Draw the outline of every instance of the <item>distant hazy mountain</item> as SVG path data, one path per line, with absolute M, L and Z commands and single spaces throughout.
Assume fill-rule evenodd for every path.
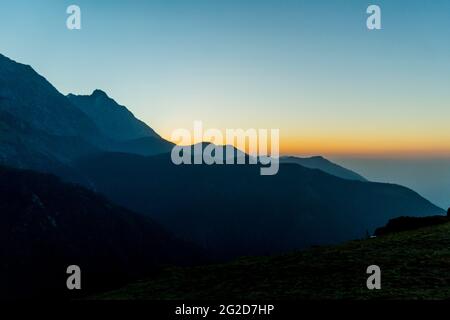
M 338 178 L 318 170 L 314 170 L 295 164 L 282 164 L 276 176 L 261 176 L 257 165 L 228 166 L 224 165 L 186 165 L 176 166 L 171 163 L 169 155 L 146 157 L 136 155 L 107 153 L 87 158 L 79 162 L 79 170 L 84 172 L 99 190 L 118 203 L 136 211 L 149 213 L 158 221 L 177 234 L 200 245 L 218 258 L 242 255 L 271 253 L 292 250 L 316 244 L 336 243 L 342 241 L 362 237 L 392 218 L 404 215 L 419 216 L 443 214 L 443 210 L 435 206 L 412 190 L 396 185 L 349 180 Z
M 311 157 L 307 158 L 303 158 L 297 157 L 290 156 L 286 157 L 280 157 L 280 163 L 293 163 L 301 165 L 307 168 L 314 169 L 318 169 L 323 171 L 327 173 L 344 179 L 362 181 L 367 181 L 364 177 L 352 171 L 334 163 L 320 156 Z
M 202 260 L 200 250 L 184 242 L 177 240 L 160 226 L 149 218 L 114 205 L 101 196 L 80 187 L 63 183 L 57 178 L 53 176 L 8 168 L 0 166 L 0 298 L 35 297 L 61 296 L 73 294 L 65 288 L 67 276 L 66 268 L 73 264 L 80 266 L 82 273 L 82 295 L 97 289 L 120 285 L 124 281 L 147 274 L 160 265 L 170 263 L 185 263 Z
M 344 166 L 355 170 L 371 181 L 395 183 L 406 186 L 418 192 L 429 200 L 443 208 L 450 208 L 450 157 L 431 156 L 416 158 L 411 157 L 385 158 L 376 157 L 372 158 L 365 157 L 363 158 L 339 158 L 333 159 Z

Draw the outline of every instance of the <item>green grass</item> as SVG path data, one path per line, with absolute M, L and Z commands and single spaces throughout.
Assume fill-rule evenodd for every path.
M 434 227 L 385 236 L 380 238 L 349 242 L 338 246 L 314 248 L 300 252 L 274 257 L 255 257 L 243 258 L 231 263 L 189 268 L 167 268 L 154 278 L 129 285 L 119 290 L 98 295 L 94 299 L 149 299 L 153 300 L 236 299 L 261 300 L 350 299 L 450 299 L 450 223 Z M 380 266 L 382 273 L 381 280 L 382 290 L 369 291 L 366 286 L 366 268 L 373 264 Z

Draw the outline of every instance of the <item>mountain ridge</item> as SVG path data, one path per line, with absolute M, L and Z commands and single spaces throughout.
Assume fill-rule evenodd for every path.
M 83 113 L 72 106 L 65 96 L 60 93 L 47 79 L 35 71 L 31 66 L 22 64 L 0 54 L 0 98 L 0 110 L 9 112 L 13 115 L 27 121 L 35 128 L 43 130 L 50 134 L 70 136 L 74 136 L 89 137 L 97 135 L 97 129 L 93 122 Z
M 365 181 L 367 182 L 368 180 L 359 174 L 351 170 L 341 166 L 327 159 L 322 156 L 315 156 L 303 158 L 294 156 L 285 156 L 280 158 L 280 163 L 293 163 L 298 164 L 311 169 L 317 169 L 338 177 L 349 180 Z
M 145 157 L 120 153 L 103 153 L 77 161 L 77 168 L 85 174 L 99 190 L 117 203 L 138 212 L 150 212 L 152 217 L 174 233 L 201 246 L 220 257 L 235 257 L 239 255 L 266 254 L 294 250 L 317 244 L 335 243 L 363 236 L 391 218 L 409 214 L 415 216 L 444 214 L 443 210 L 409 189 L 398 185 L 366 182 L 342 179 L 318 170 L 314 170 L 295 164 L 281 164 L 278 175 L 267 177 L 259 176 L 259 165 L 185 165 L 177 166 L 171 163 L 170 154 Z
M 82 95 L 68 94 L 67 97 L 71 103 L 90 118 L 100 129 L 105 135 L 118 140 L 128 140 L 149 137 L 161 137 L 153 130 L 147 124 L 136 118 L 132 112 L 128 110 L 125 106 L 121 105 L 111 98 L 103 91 L 99 89 L 95 89 L 91 95 Z
M 147 137 L 125 141 L 117 141 L 101 132 L 96 123 L 88 115 L 73 104 L 67 97 L 63 95 L 44 77 L 37 73 L 31 66 L 19 63 L 0 54 L 0 164 L 57 174 L 72 182 L 85 182 L 85 178 L 72 166 L 72 162 L 79 157 L 102 151 L 119 151 L 149 155 L 165 152 L 171 149 L 172 144 L 158 136 L 152 129 L 137 119 L 123 106 L 119 106 L 102 91 L 98 90 L 94 91 L 94 96 L 111 104 L 133 119 L 147 131 Z

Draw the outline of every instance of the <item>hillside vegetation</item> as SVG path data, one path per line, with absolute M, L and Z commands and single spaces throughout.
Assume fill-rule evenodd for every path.
M 380 238 L 349 242 L 339 246 L 315 248 L 301 252 L 275 257 L 266 257 L 244 258 L 228 264 L 189 268 L 175 268 L 167 269 L 154 278 L 132 284 L 122 289 L 94 297 L 101 299 L 162 299 L 166 300 L 189 299 L 245 299 L 256 300 L 273 299 L 277 300 L 316 299 L 447 299 L 450 295 L 450 223 L 447 224 L 384 236 Z M 366 287 L 366 267 L 373 264 L 380 266 L 382 273 L 381 278 L 382 290 L 369 291 Z

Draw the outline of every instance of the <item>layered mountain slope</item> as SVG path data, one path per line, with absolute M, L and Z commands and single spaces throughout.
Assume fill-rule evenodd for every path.
M 420 216 L 424 215 L 443 214 L 443 210 L 435 206 L 412 190 L 396 185 L 355 181 L 337 178 L 318 170 L 313 170 L 294 164 L 282 164 L 276 176 L 260 176 L 259 165 L 237 165 L 233 166 L 219 165 L 187 165 L 175 166 L 168 155 L 145 157 L 134 155 L 106 153 L 79 161 L 78 168 L 88 176 L 98 189 L 115 201 L 134 210 L 151 213 L 153 217 L 177 234 L 208 249 L 219 258 L 241 255 L 273 253 L 297 249 L 316 244 L 333 243 L 356 238 L 361 238 L 389 219 L 404 215 Z
M 7 112 L 0 111 L 0 165 L 6 165 L 18 168 L 29 169 L 55 174 L 69 181 L 83 183 L 87 183 L 87 181 L 80 172 L 70 165 L 72 160 L 83 155 L 99 152 L 101 150 L 87 142 L 83 138 L 72 136 L 62 136 L 49 134 L 44 131 L 35 128 L 25 121 L 19 119 Z
M 93 96 L 94 101 L 99 101 L 90 110 L 100 110 L 102 118 L 108 119 L 112 117 L 119 127 L 104 132 L 98 127 L 103 128 L 102 123 L 72 104 L 68 98 L 60 93 L 43 77 L 38 74 L 29 66 L 18 63 L 0 54 L 0 163 L 20 168 L 27 168 L 56 174 L 71 181 L 84 182 L 85 178 L 72 167 L 72 161 L 82 156 L 101 151 L 118 151 L 150 155 L 169 151 L 172 145 L 155 134 L 153 130 L 135 118 L 131 114 L 125 107 L 119 106 L 102 92 L 96 91 Z M 113 132 L 122 132 L 121 138 L 125 138 L 127 129 L 132 140 L 117 139 Z
M 96 126 L 85 114 L 76 108 L 44 78 L 38 74 L 29 66 L 21 64 L 0 55 L 0 164 L 52 173 L 59 175 L 71 181 L 85 182 L 85 179 L 70 165 L 73 159 L 102 150 L 97 146 L 104 140 Z

